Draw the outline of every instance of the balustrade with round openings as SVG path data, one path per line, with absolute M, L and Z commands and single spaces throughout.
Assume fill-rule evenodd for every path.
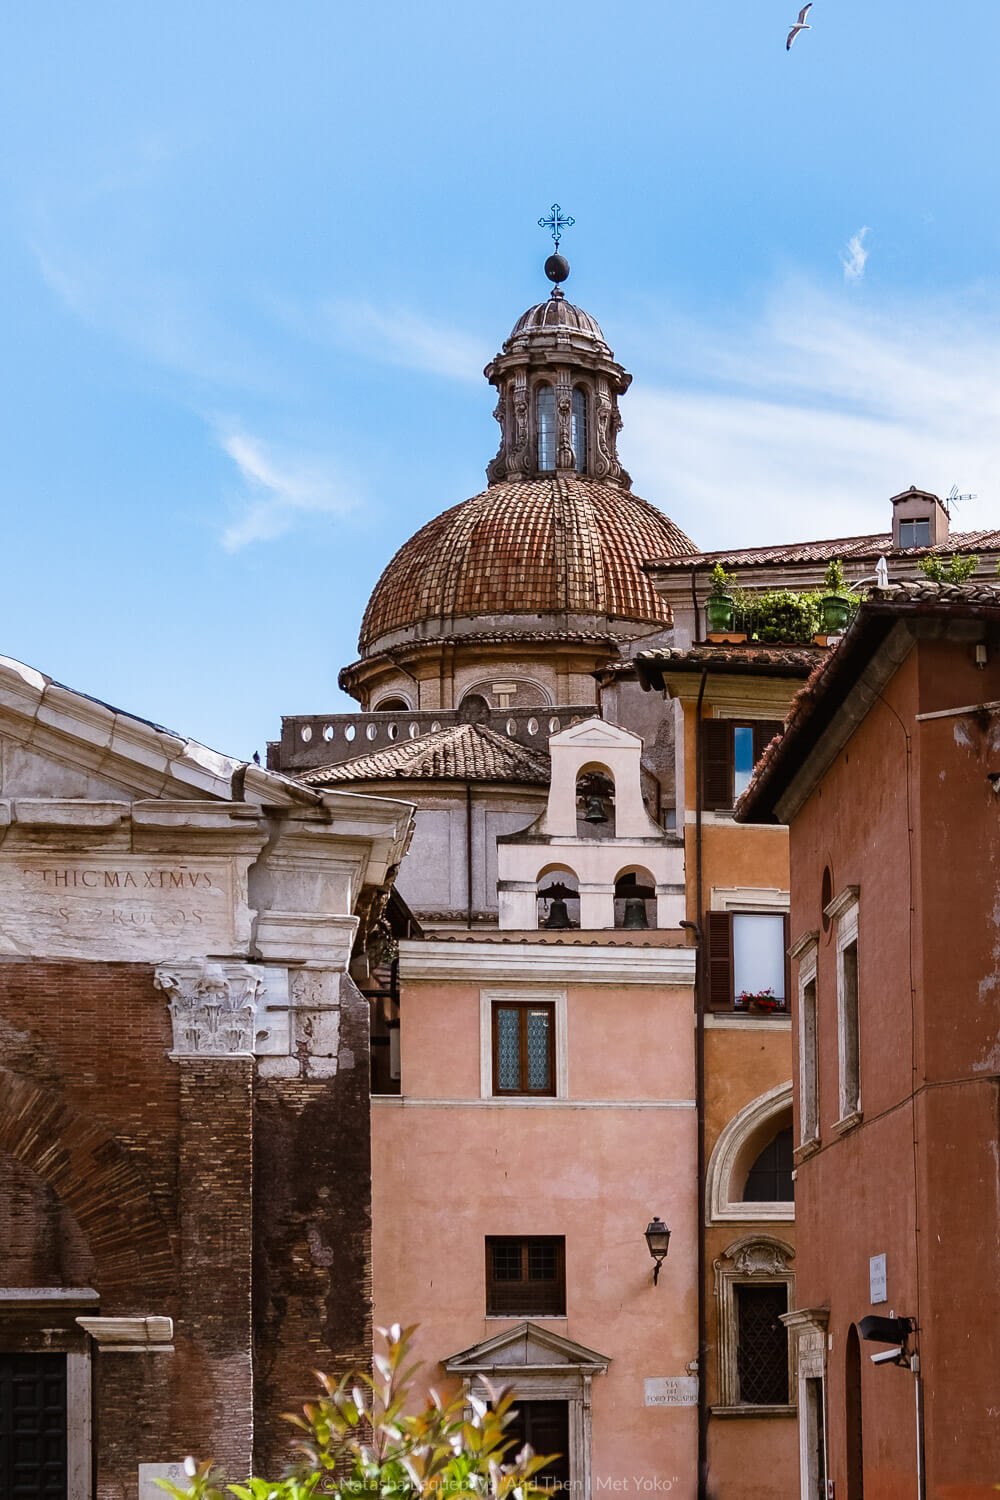
M 549 733 L 552 734 L 559 732 L 560 727 L 560 720 L 554 716 L 549 719 L 548 725 Z
M 328 724 L 323 727 L 322 736 L 323 740 L 328 743 L 334 739 L 334 727 L 330 724 Z
M 305 724 L 300 731 L 300 736 L 303 742 L 307 743 L 311 741 L 313 732 L 311 726 Z
M 345 739 L 349 742 L 353 742 L 356 736 L 356 726 L 352 723 L 345 726 L 344 733 Z
M 537 879 L 536 890 L 537 925 L 539 929 L 555 932 L 580 928 L 579 878 L 566 866 L 551 865 L 543 868 Z
M 365 733 L 367 738 L 370 742 L 376 739 L 378 732 L 378 726 L 373 723 L 369 723 L 366 727 Z
M 517 723 L 514 719 L 510 718 L 506 721 L 506 732 L 508 736 L 513 738 L 516 734 L 517 730 Z
M 533 736 L 537 735 L 539 726 L 537 718 L 531 717 L 527 722 L 526 728 L 529 735 Z
M 387 726 L 387 735 L 390 741 L 393 741 L 397 739 L 399 731 L 399 726 L 394 723 Z
M 619 873 L 615 880 L 614 901 L 614 924 L 616 929 L 641 931 L 655 928 L 657 924 L 657 909 L 655 880 L 649 871 L 639 866 L 633 866 Z
M 419 725 L 415 722 L 411 722 L 408 727 L 408 734 L 410 739 L 415 739 L 419 733 Z

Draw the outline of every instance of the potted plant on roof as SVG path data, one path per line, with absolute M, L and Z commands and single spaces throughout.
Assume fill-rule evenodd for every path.
M 825 591 L 821 601 L 822 627 L 825 634 L 838 634 L 844 630 L 848 621 L 850 610 L 850 602 L 847 595 L 846 580 L 842 563 L 838 558 L 832 558 L 825 572 L 823 582 Z
M 720 562 L 713 567 L 710 577 L 711 587 L 706 603 L 706 615 L 709 634 L 728 633 L 732 628 L 734 608 L 734 599 L 729 591 L 731 580 Z

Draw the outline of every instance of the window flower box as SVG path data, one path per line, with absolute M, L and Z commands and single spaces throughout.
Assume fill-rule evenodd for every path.
M 771 988 L 757 992 L 741 991 L 736 997 L 735 1003 L 736 1008 L 763 1014 L 771 1014 L 784 1012 L 785 1008 L 784 998 L 775 995 Z

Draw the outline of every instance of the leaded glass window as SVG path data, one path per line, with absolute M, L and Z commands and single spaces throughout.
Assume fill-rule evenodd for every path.
M 587 473 L 588 426 L 587 421 L 587 392 L 580 386 L 574 388 L 572 395 L 572 422 L 571 439 L 574 456 L 574 465 L 577 472 Z
M 495 1094 L 550 1095 L 555 1094 L 554 1019 L 554 1005 L 550 1003 L 498 1002 L 493 1005 L 493 1070 Z
M 556 413 L 555 392 L 551 385 L 540 385 L 536 393 L 536 421 L 538 469 L 542 471 L 554 471 L 556 467 Z

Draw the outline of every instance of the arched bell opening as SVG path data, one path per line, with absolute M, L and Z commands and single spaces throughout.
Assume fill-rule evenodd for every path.
M 606 766 L 590 764 L 581 768 L 577 775 L 576 786 L 577 836 L 586 839 L 609 839 L 615 837 L 615 784 L 613 775 Z
M 575 873 L 566 867 L 558 866 L 547 866 L 538 876 L 536 889 L 537 925 L 539 929 L 554 931 L 580 929 L 580 911 L 579 880 Z
M 645 930 L 655 928 L 657 924 L 655 880 L 649 871 L 641 867 L 633 867 L 619 874 L 615 882 L 614 907 L 614 924 L 616 929 L 631 930 Z

